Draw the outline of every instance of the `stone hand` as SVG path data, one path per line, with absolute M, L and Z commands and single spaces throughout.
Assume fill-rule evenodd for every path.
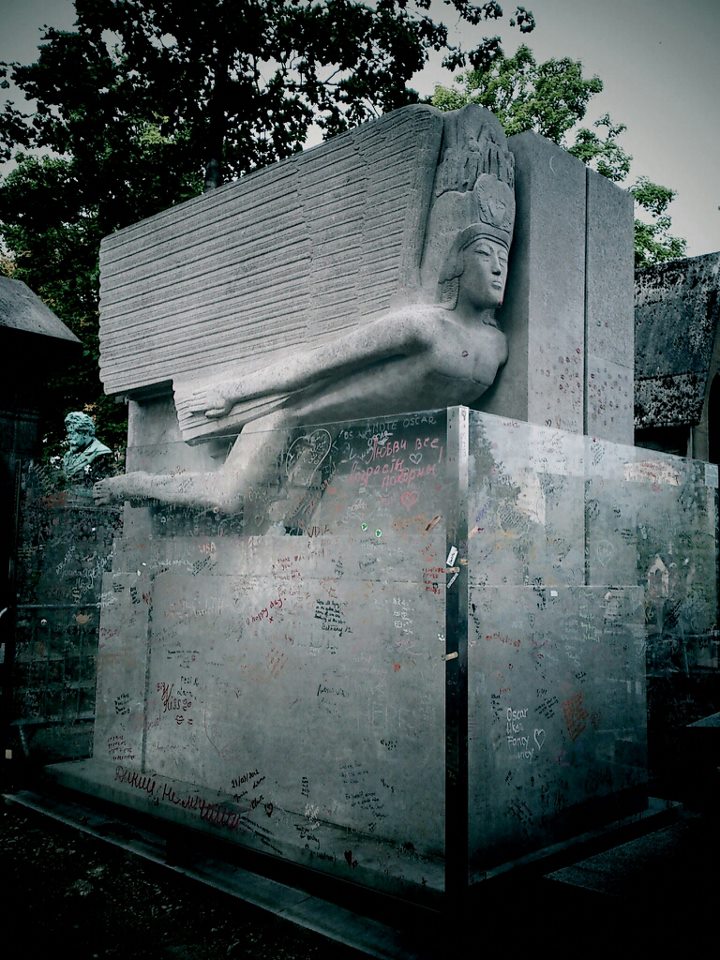
M 225 395 L 221 388 L 212 386 L 205 388 L 201 388 L 192 392 L 187 405 L 188 409 L 194 414 L 202 414 L 209 419 L 215 419 L 227 415 L 233 406 L 235 401 Z
M 122 498 L 122 494 L 118 489 L 118 481 L 125 478 L 120 477 L 110 477 L 97 482 L 93 485 L 93 497 L 96 504 L 100 506 L 108 505 Z
M 147 487 L 151 479 L 147 473 L 140 471 L 116 476 L 103 479 L 93 485 L 93 496 L 96 504 L 102 506 L 129 499 L 147 496 Z

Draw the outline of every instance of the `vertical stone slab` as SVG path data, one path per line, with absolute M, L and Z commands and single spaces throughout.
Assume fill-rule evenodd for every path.
M 534 133 L 528 132 L 509 138 L 508 144 L 516 160 L 516 226 L 511 255 L 507 297 L 499 322 L 509 339 L 509 360 L 479 406 L 483 411 L 581 434 L 583 421 L 586 167 L 555 144 Z
M 586 251 L 585 434 L 625 444 L 632 444 L 634 435 L 634 233 L 633 200 L 631 195 L 592 170 L 587 170 Z

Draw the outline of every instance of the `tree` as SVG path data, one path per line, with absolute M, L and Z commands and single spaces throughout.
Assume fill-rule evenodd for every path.
M 16 168 L 0 184 L 0 231 L 16 277 L 28 283 L 82 339 L 86 356 L 46 397 L 56 405 L 53 436 L 61 434 L 62 415 L 69 405 L 90 407 L 97 415 L 103 436 L 122 434 L 122 409 L 102 399 L 97 374 L 97 254 L 101 237 L 209 188 L 299 150 L 314 124 L 328 137 L 364 120 L 419 99 L 407 82 L 425 63 L 431 51 L 443 51 L 448 67 L 485 68 L 497 54 L 500 39 L 489 36 L 468 52 L 449 42 L 447 28 L 429 15 L 430 0 L 377 0 L 371 5 L 348 0 L 75 0 L 76 29 L 69 33 L 46 27 L 37 62 L 28 66 L 0 64 L 0 77 L 6 87 L 8 76 L 32 104 L 23 110 L 8 101 L 0 114 L 0 161 L 14 157 Z M 443 0 L 470 25 L 504 16 L 496 1 L 475 5 L 466 0 Z M 510 22 L 525 33 L 534 27 L 532 14 L 518 6 Z
M 604 88 L 598 76 L 587 78 L 583 76 L 581 63 L 568 58 L 554 59 L 538 64 L 531 50 L 523 43 L 514 56 L 504 57 L 500 51 L 486 70 L 473 69 L 459 75 L 460 85 L 449 87 L 437 86 L 431 101 L 434 105 L 443 110 L 457 109 L 470 102 L 476 102 L 490 109 L 500 120 L 509 136 L 528 130 L 532 130 L 564 147 L 573 155 L 614 182 L 623 183 L 629 175 L 632 159 L 617 140 L 626 128 L 623 124 L 615 124 L 607 114 L 596 120 L 591 128 L 577 126 L 585 117 L 589 101 Z M 635 263 L 637 267 L 685 255 L 686 241 L 670 235 L 671 222 L 667 209 L 676 192 L 641 177 L 628 188 L 644 217 L 635 219 Z M 572 142 L 568 143 L 570 134 L 574 134 Z
M 666 260 L 684 257 L 686 250 L 686 240 L 670 235 L 671 219 L 666 210 L 676 195 L 675 191 L 655 183 L 644 177 L 640 177 L 629 189 L 637 204 L 651 215 L 651 221 L 635 219 L 635 252 L 636 266 L 641 267 Z

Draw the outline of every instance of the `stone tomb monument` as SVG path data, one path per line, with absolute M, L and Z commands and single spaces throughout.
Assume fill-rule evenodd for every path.
M 668 534 L 681 544 L 699 630 L 715 616 L 706 573 L 716 545 L 716 479 L 697 465 L 626 446 L 632 418 L 632 359 L 618 347 L 632 341 L 632 208 L 626 196 L 543 139 L 527 134 L 508 143 L 494 117 L 476 106 L 451 114 L 411 106 L 106 238 L 101 261 L 101 369 L 107 391 L 130 398 L 127 473 L 96 485 L 98 503 L 128 502 L 103 590 L 93 759 L 50 768 L 62 783 L 316 870 L 426 902 L 464 890 L 502 863 L 645 805 L 645 632 L 646 556 Z M 495 415 L 505 396 L 512 419 Z

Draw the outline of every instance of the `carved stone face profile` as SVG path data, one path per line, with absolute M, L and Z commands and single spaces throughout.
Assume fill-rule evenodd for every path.
M 495 240 L 480 236 L 466 245 L 462 251 L 462 272 L 458 279 L 458 294 L 456 308 L 459 312 L 493 310 L 502 304 L 507 276 L 508 250 L 503 244 Z
M 481 224 L 476 224 L 457 234 L 443 265 L 438 286 L 438 302 L 447 309 L 455 310 L 468 316 L 494 310 L 502 304 L 507 278 L 508 248 L 504 238 L 493 233 Z

